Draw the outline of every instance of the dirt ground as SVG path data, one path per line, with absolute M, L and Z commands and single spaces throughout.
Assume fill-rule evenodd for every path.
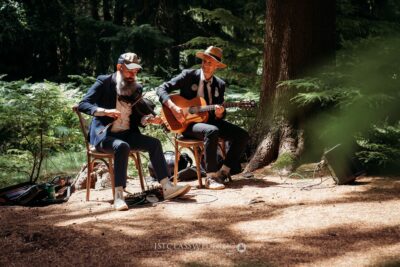
M 300 180 L 265 175 L 260 172 L 250 179 L 235 177 L 225 190 L 215 191 L 194 188 L 197 182 L 190 182 L 193 187 L 189 198 L 162 202 L 155 205 L 137 205 L 124 212 L 114 211 L 111 204 L 111 190 L 91 191 L 91 202 L 85 202 L 85 191 L 77 191 L 66 203 L 44 207 L 0 207 L 0 266 L 216 266 L 400 266 L 400 178 L 376 177 L 360 177 L 354 185 L 336 186 L 331 178 L 316 179 Z M 129 191 L 139 191 L 138 181 L 132 180 L 129 186 Z

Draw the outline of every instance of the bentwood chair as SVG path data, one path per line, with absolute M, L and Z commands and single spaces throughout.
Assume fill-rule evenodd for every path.
M 175 185 L 177 184 L 178 172 L 178 164 L 181 152 L 181 150 L 185 148 L 189 149 L 192 153 L 195 159 L 197 176 L 198 180 L 198 188 L 202 188 L 203 186 L 200 166 L 203 153 L 204 153 L 204 144 L 203 140 L 196 139 L 186 138 L 181 135 L 175 134 L 174 141 L 175 153 L 174 176 L 173 181 Z M 221 151 L 221 153 L 224 160 L 226 156 L 225 142 L 221 137 L 218 141 L 218 146 Z
M 113 168 L 114 154 L 100 152 L 96 150 L 93 146 L 89 144 L 88 139 L 88 128 L 86 122 L 81 113 L 78 109 L 78 105 L 74 105 L 72 109 L 77 115 L 79 119 L 80 128 L 84 136 L 87 158 L 87 166 L 86 197 L 86 201 L 89 201 L 90 196 L 91 178 L 95 161 L 101 161 L 106 164 L 110 175 L 112 187 L 113 199 L 115 198 L 115 183 L 114 172 Z M 133 160 L 138 171 L 139 178 L 142 191 L 145 190 L 143 174 L 141 160 L 139 151 L 131 150 L 130 155 L 129 155 Z

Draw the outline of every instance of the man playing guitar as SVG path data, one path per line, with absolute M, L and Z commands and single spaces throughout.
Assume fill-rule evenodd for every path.
M 203 97 L 208 105 L 215 105 L 215 111 L 210 111 L 207 123 L 194 123 L 188 126 L 186 130 L 182 133 L 185 137 L 200 139 L 204 141 L 206 169 L 207 173 L 206 184 L 206 188 L 216 190 L 225 188 L 224 181 L 230 177 L 230 170 L 240 164 L 240 158 L 245 148 L 249 138 L 248 133 L 243 129 L 224 120 L 226 112 L 222 105 L 224 102 L 225 82 L 214 74 L 218 68 L 225 68 L 226 64 L 222 63 L 222 50 L 214 46 L 210 46 L 203 52 L 197 52 L 196 57 L 202 59 L 201 69 L 192 69 L 184 70 L 180 74 L 169 81 L 162 84 L 156 89 L 161 103 L 169 108 L 175 117 L 179 122 L 183 123 L 185 119 L 182 108 L 172 101 L 169 95 L 174 89 L 180 89 L 180 95 L 186 99 L 190 100 L 196 97 Z M 217 150 L 219 137 L 231 143 L 222 167 L 218 171 L 217 160 Z

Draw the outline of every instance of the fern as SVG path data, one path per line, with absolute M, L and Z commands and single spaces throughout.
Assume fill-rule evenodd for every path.
M 358 143 L 361 149 L 357 154 L 358 158 L 372 171 L 385 171 L 396 172 L 400 171 L 400 122 L 392 126 L 386 123 L 380 126 L 374 125 L 370 131 L 362 136 L 359 136 Z
M 201 8 L 192 8 L 184 13 L 191 16 L 195 21 L 199 22 L 216 23 L 220 25 L 224 32 L 233 37 L 234 37 L 232 33 L 232 28 L 235 27 L 244 31 L 247 25 L 242 23 L 242 19 L 233 15 L 228 9 L 218 8 L 213 10 L 209 10 Z

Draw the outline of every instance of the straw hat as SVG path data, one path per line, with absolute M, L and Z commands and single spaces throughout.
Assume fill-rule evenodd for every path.
M 196 57 L 201 58 L 199 59 L 204 59 L 205 56 L 207 56 L 213 60 L 218 63 L 218 68 L 224 68 L 228 66 L 220 61 L 222 61 L 222 49 L 214 46 L 209 46 L 204 52 L 200 51 L 196 53 Z

